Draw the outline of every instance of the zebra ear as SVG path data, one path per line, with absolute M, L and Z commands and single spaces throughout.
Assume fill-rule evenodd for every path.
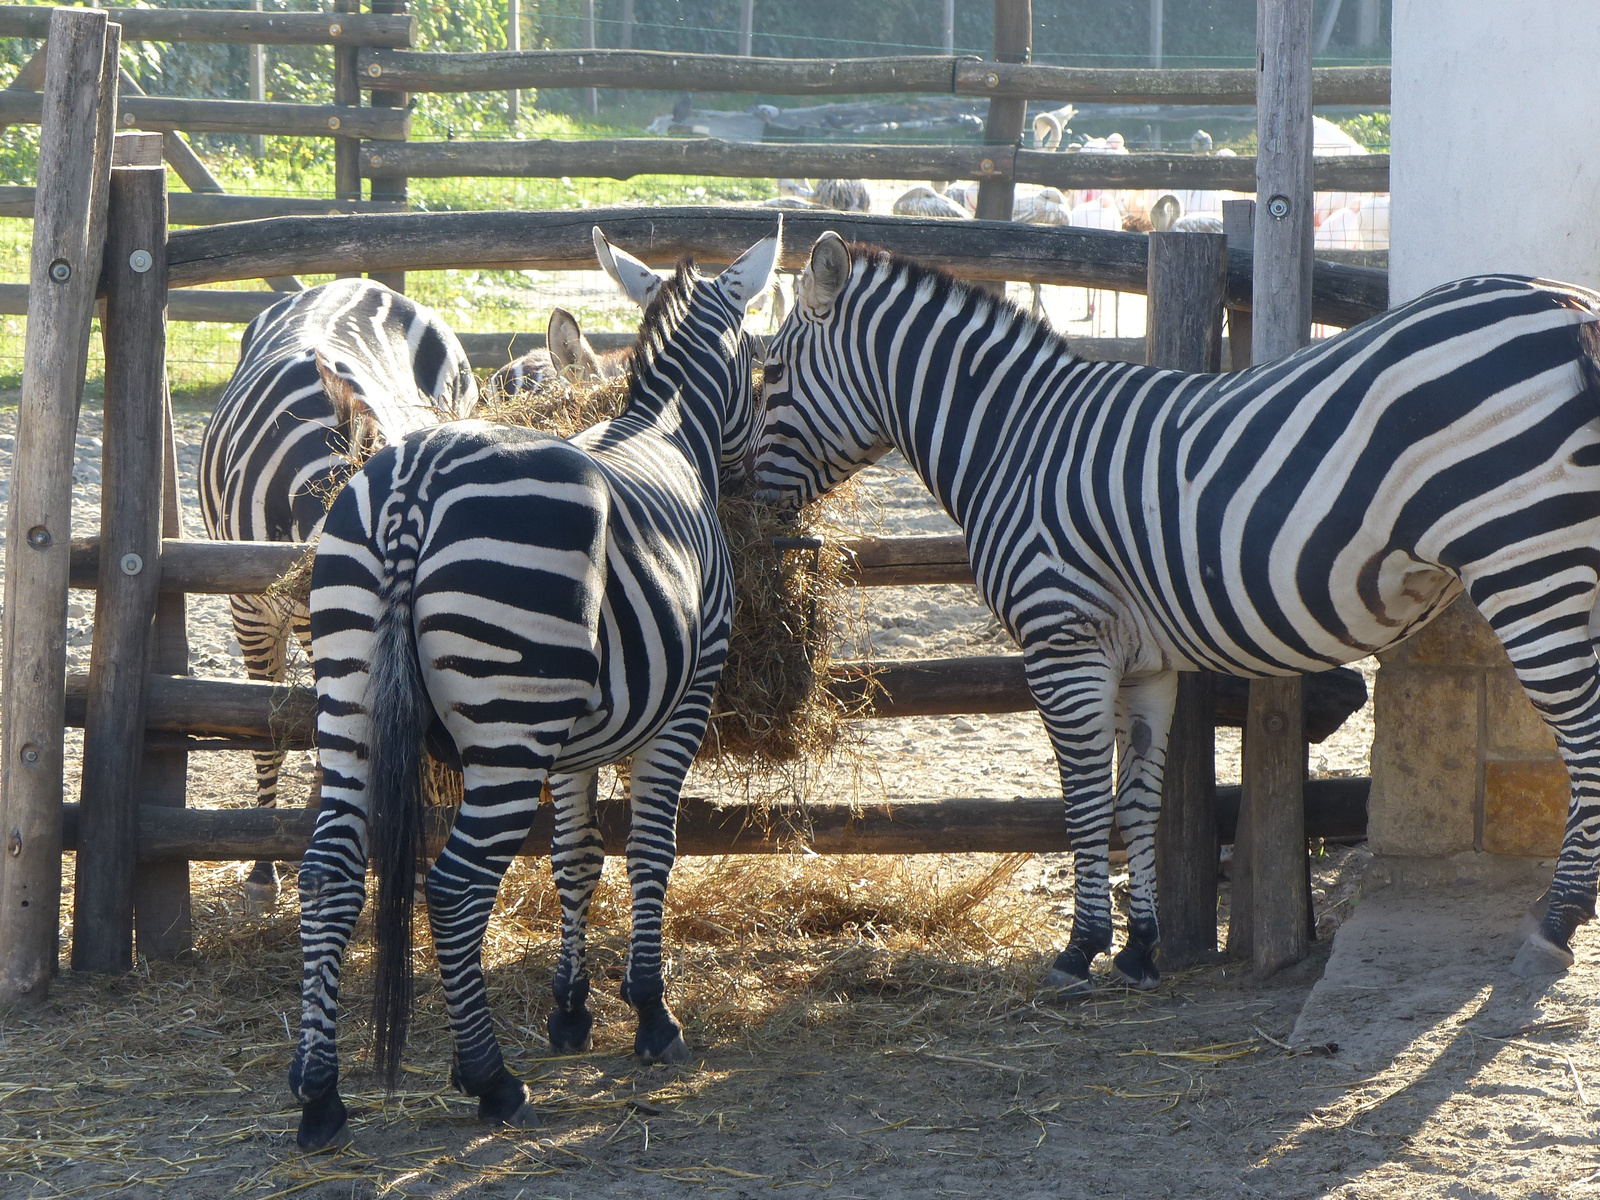
M 844 241 L 836 232 L 826 231 L 815 244 L 800 283 L 798 303 L 816 314 L 830 309 L 847 280 L 851 267 L 850 253 Z
M 584 335 L 576 318 L 564 308 L 556 307 L 552 311 L 547 330 L 547 349 L 557 373 L 575 365 L 582 378 L 598 378 L 601 371 L 598 357 Z
M 652 270 L 646 264 L 624 251 L 612 246 L 607 240 L 598 226 L 592 228 L 592 237 L 597 257 L 602 268 L 641 309 L 649 304 L 667 277 Z
M 748 310 L 753 302 L 766 291 L 771 283 L 781 251 L 782 222 L 780 218 L 778 230 L 773 236 L 762 240 L 745 252 L 718 277 L 718 285 L 742 310 Z

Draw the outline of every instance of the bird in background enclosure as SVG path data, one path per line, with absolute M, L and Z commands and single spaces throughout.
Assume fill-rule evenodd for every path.
M 477 385 L 459 340 L 434 312 L 375 281 L 346 278 L 294 293 L 259 314 L 244 330 L 239 362 L 203 432 L 199 470 L 200 507 L 208 536 L 221 540 L 312 541 L 320 530 L 331 497 L 355 458 L 412 430 L 469 415 L 477 402 Z M 283 682 L 288 664 L 291 634 L 309 650 L 308 615 L 304 603 L 289 594 L 231 595 L 230 612 L 249 678 Z M 270 908 L 278 891 L 275 864 L 264 859 L 255 863 L 244 884 L 245 899 L 254 909 Z M 283 751 L 255 751 L 257 803 L 265 808 L 276 805 Z
M 1080 360 L 1066 340 L 1012 305 L 949 275 L 827 233 L 814 246 L 789 320 L 767 346 L 767 418 L 756 476 L 768 500 L 802 506 L 897 448 L 963 530 L 980 593 L 1022 648 L 1026 678 L 1057 757 L 1076 869 L 1072 935 L 1041 984 L 1063 995 L 1090 990 L 1092 963 L 1113 945 L 1107 850 L 1114 819 L 1129 851 L 1130 891 L 1127 942 L 1112 960 L 1114 973 L 1139 989 L 1159 983 L 1154 837 L 1180 669 L 1258 678 L 1319 671 L 1393 648 L 1466 593 L 1493 628 L 1531 702 L 1554 734 L 1573 786 L 1566 834 L 1549 891 L 1534 905 L 1512 970 L 1528 976 L 1570 967 L 1573 930 L 1594 915 L 1600 867 L 1600 669 L 1591 627 L 1600 597 L 1600 295 L 1575 286 L 1511 276 L 1464 278 L 1288 357 L 1224 376 Z
M 1063 148 L 1064 137 L 1071 132 L 1069 124 L 1078 111 L 1074 105 L 1068 104 L 1057 109 L 1037 114 L 1032 123 L 1035 149 L 1047 151 L 1056 151 Z
M 969 219 L 972 215 L 963 205 L 927 185 L 918 185 L 908 190 L 895 200 L 891 210 L 894 215 L 954 219 Z
M 812 187 L 804 180 L 778 178 L 777 185 L 780 195 L 806 200 L 821 207 L 848 212 L 869 212 L 871 208 L 870 195 L 864 180 L 821 179 Z
M 750 303 L 769 286 L 779 255 L 781 227 L 714 278 L 702 277 L 687 260 L 665 277 L 593 234 L 601 267 L 647 311 L 628 363 L 626 410 L 567 441 L 522 428 L 467 421 L 415 432 L 379 452 L 350 480 L 327 515 L 312 575 L 311 611 L 324 795 L 301 870 L 302 1026 L 288 1081 L 303 1110 L 296 1140 L 305 1149 L 327 1146 L 347 1124 L 338 1084 L 335 1024 L 342 957 L 365 898 L 369 852 L 378 877 L 375 1062 L 391 1090 L 397 1080 L 411 1007 L 412 874 L 424 851 L 418 778 L 425 740 L 452 751 L 463 767 L 464 800 L 426 882 L 427 908 L 455 1043 L 452 1083 L 479 1100 L 480 1120 L 523 1127 L 538 1123 L 523 1082 L 506 1068 L 488 1008 L 480 949 L 502 875 L 529 833 L 547 779 L 556 804 L 552 862 L 562 906 L 562 939 L 549 1032 L 555 1054 L 579 1053 L 590 1045 L 587 909 L 605 858 L 596 812 L 598 768 L 631 755 L 628 865 L 634 924 L 620 991 L 639 1017 L 634 1051 L 641 1062 L 683 1062 L 690 1054 L 666 1000 L 660 932 L 681 786 L 705 733 L 728 646 L 734 598 L 730 557 L 716 510 L 721 485 L 740 481 L 762 426 L 753 381 L 753 340 L 742 328 Z
M 1151 227 L 1154 231 L 1165 232 L 1169 231 L 1188 232 L 1223 233 L 1224 229 L 1221 217 L 1212 213 L 1185 214 L 1178 196 L 1168 193 L 1162 195 L 1151 205 L 1149 217 Z

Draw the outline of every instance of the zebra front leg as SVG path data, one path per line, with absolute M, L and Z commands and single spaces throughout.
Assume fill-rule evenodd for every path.
M 703 674 L 685 697 L 669 726 L 633 756 L 630 774 L 630 830 L 626 852 L 632 903 L 632 930 L 628 959 L 621 990 L 622 999 L 633 1008 L 638 1019 L 634 1054 L 643 1063 L 683 1063 L 691 1057 L 679 1023 L 666 1004 L 661 937 L 665 895 L 676 852 L 676 816 L 683 781 L 700 746 L 709 717 L 712 689 L 721 664 L 720 657 L 706 684 Z
M 1113 817 L 1113 758 L 1116 682 L 1099 646 L 1058 632 L 1050 641 L 1024 647 L 1026 675 L 1057 757 L 1074 857 L 1074 914 L 1071 938 L 1041 982 L 1044 990 L 1063 996 L 1090 991 L 1093 959 L 1110 948 L 1113 938 L 1109 882 L 1109 839 Z
M 463 756 L 464 799 L 448 841 L 426 876 L 426 894 L 429 918 L 455 1044 L 452 1084 L 479 1101 L 479 1120 L 526 1129 L 540 1124 L 523 1083 L 505 1067 L 503 1051 L 494 1033 L 482 964 L 482 945 L 501 879 L 528 835 L 552 757 L 544 747 L 522 746 L 514 757 L 502 746 L 474 747 L 457 740 Z M 484 766 L 474 758 L 533 758 L 535 766 Z
M 1168 739 L 1176 697 L 1177 673 L 1168 671 L 1145 679 L 1123 681 L 1118 704 L 1118 772 L 1115 813 L 1129 857 L 1129 926 L 1126 946 L 1112 959 L 1115 971 L 1134 988 L 1147 991 L 1158 986 L 1160 975 L 1154 960 L 1159 941 L 1158 906 L 1155 867 L 1155 835 L 1159 816 Z
M 589 1051 L 593 1021 L 588 1005 L 590 978 L 587 965 L 587 918 L 590 901 L 604 866 L 604 844 L 596 821 L 597 771 L 551 777 L 555 808 L 555 827 L 552 848 L 552 868 L 562 907 L 561 952 L 553 983 L 556 1006 L 548 1020 L 551 1050 L 558 1055 Z

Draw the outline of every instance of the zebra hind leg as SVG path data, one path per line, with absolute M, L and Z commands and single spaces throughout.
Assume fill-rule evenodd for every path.
M 549 1043 L 554 1054 L 584 1053 L 590 1049 L 593 1018 L 588 1005 L 590 982 L 586 953 L 588 907 L 604 866 L 604 845 L 596 822 L 597 774 L 592 772 L 551 777 L 556 816 L 552 853 L 553 872 L 562 907 L 561 955 L 552 984 L 556 1003 L 548 1021 Z
M 1551 886 L 1524 924 L 1537 926 L 1527 934 L 1511 968 L 1523 977 L 1559 973 L 1574 964 L 1570 941 L 1578 925 L 1594 918 L 1600 867 L 1600 663 L 1587 629 L 1595 598 L 1594 587 L 1580 591 L 1572 588 L 1552 590 L 1550 606 L 1532 613 L 1520 594 L 1503 601 L 1492 595 L 1479 601 L 1479 607 L 1505 647 L 1526 694 L 1554 734 L 1571 780 L 1572 792 L 1564 838 Z M 1463 576 L 1471 595 L 1473 580 Z

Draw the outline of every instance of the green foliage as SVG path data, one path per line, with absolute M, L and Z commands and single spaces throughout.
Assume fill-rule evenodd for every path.
M 1350 117 L 1337 119 L 1335 123 L 1369 151 L 1384 153 L 1390 152 L 1390 112 L 1356 114 Z

